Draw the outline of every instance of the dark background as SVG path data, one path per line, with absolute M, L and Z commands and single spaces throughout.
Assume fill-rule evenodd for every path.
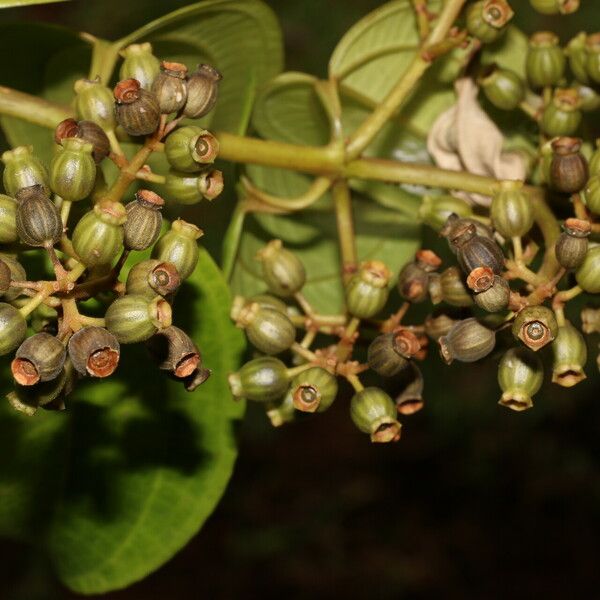
M 568 391 L 547 384 L 535 398 L 535 409 L 519 415 L 497 407 L 496 357 L 482 365 L 442 367 L 436 355 L 426 362 L 426 409 L 404 421 L 403 439 L 395 446 L 375 447 L 352 426 L 342 398 L 324 415 L 272 430 L 261 409 L 251 406 L 240 432 L 240 458 L 225 497 L 200 534 L 163 568 L 129 589 L 101 597 L 112 600 L 251 597 L 283 595 L 287 597 L 464 598 L 597 597 L 600 580 L 598 536 L 600 509 L 600 386 L 595 360 L 599 338 L 590 338 L 589 380 Z M 286 68 L 325 75 L 328 56 L 348 26 L 382 2 L 373 0 L 270 1 L 281 21 L 286 39 Z M 81 1 L 1 12 L 0 20 L 50 20 L 114 39 L 154 18 L 189 2 L 132 0 Z M 0 598 L 14 600 L 79 599 L 59 586 L 43 558 L 34 549 L 4 541 L 0 547 Z M 587 25 L 572 17 L 560 20 L 560 33 L 566 37 Z M 524 10 L 520 24 L 530 31 L 544 26 L 544 21 Z

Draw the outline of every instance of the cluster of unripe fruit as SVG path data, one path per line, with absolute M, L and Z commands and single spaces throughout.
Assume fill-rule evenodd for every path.
M 120 80 L 112 91 L 98 79 L 77 81 L 74 105 L 77 116 L 60 122 L 55 130 L 55 152 L 47 169 L 31 147 L 19 147 L 2 154 L 4 193 L 0 199 L 0 356 L 16 352 L 10 365 L 16 388 L 8 396 L 14 407 L 32 414 L 38 406 L 59 408 L 79 377 L 107 378 L 118 368 L 121 344 L 144 342 L 157 366 L 192 390 L 208 378 L 197 346 L 184 331 L 172 324 L 172 305 L 179 286 L 193 273 L 199 258 L 198 240 L 203 232 L 194 225 L 177 218 L 165 229 L 161 212 L 166 200 L 186 203 L 215 198 L 223 188 L 222 174 L 211 167 L 218 153 L 218 141 L 209 132 L 193 125 L 177 127 L 182 118 L 201 118 L 215 106 L 220 73 L 206 64 L 190 75 L 183 64 L 158 61 L 148 43 L 125 48 Z M 126 190 L 139 174 L 132 165 L 159 148 L 163 138 L 165 155 L 171 166 L 160 195 L 142 188 L 129 198 Z M 33 249 L 40 249 L 50 260 L 55 276 L 54 280 L 29 280 L 25 267 Z M 137 155 L 128 160 L 121 151 L 118 138 L 124 136 L 149 136 Z M 111 159 L 121 171 L 112 186 L 106 184 L 102 163 Z M 124 282 L 118 279 L 128 257 L 148 250 L 130 269 Z M 78 303 L 95 299 L 95 317 L 80 314 Z M 140 164 L 141 179 L 146 165 Z M 68 222 L 76 214 L 77 223 Z

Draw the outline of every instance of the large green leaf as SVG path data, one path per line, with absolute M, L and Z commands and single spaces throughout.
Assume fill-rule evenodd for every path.
M 243 337 L 228 319 L 229 291 L 218 269 L 207 253 L 203 250 L 196 271 L 178 295 L 174 322 L 190 332 L 203 352 L 205 365 L 213 370 L 211 378 L 193 393 L 188 394 L 180 384 L 169 380 L 149 365 L 142 347 L 124 347 L 123 360 L 115 377 L 103 382 L 86 382 L 75 395 L 66 414 L 36 415 L 31 423 L 32 431 L 53 423 L 68 420 L 68 463 L 62 467 L 67 476 L 48 532 L 48 548 L 59 575 L 65 584 L 78 592 L 99 593 L 125 586 L 143 577 L 166 561 L 194 535 L 220 499 L 231 474 L 236 454 L 234 423 L 243 414 L 243 405 L 232 400 L 227 384 L 227 374 L 236 369 L 243 346 Z M 43 473 L 48 454 L 39 445 L 28 450 L 29 466 Z M 35 435 L 18 436 L 18 429 L 15 436 L 19 448 Z M 37 493 L 36 502 L 52 503 L 52 497 Z
M 0 0 L 0 9 L 5 8 L 26 6 L 54 3 L 67 1 L 69 0 Z
M 528 40 L 526 35 L 519 29 L 513 25 L 507 29 L 506 33 L 495 42 L 484 46 L 481 55 L 481 62 L 486 65 L 495 64 L 502 68 L 508 69 L 518 74 L 522 79 L 526 80 L 526 73 L 525 64 L 528 46 Z

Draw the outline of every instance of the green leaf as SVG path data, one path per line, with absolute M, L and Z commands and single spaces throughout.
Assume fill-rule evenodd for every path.
M 30 6 L 34 5 L 55 3 L 67 1 L 69 0 L 0 0 L 0 9 L 5 8 L 26 6 Z
M 194 393 L 186 393 L 180 383 L 171 381 L 150 366 L 143 347 L 125 347 L 118 377 L 102 382 L 89 382 L 77 392 L 69 410 L 70 453 L 64 490 L 49 531 L 48 548 L 60 578 L 73 590 L 84 593 L 101 593 L 128 585 L 160 566 L 189 541 L 216 506 L 229 480 L 236 455 L 234 423 L 243 413 L 243 405 L 232 400 L 227 383 L 227 374 L 236 369 L 244 340 L 228 317 L 229 291 L 220 272 L 208 254 L 203 250 L 196 271 L 178 295 L 174 321 L 191 334 L 203 352 L 205 365 L 213 370 L 213 376 Z M 46 457 L 39 454 L 40 468 Z
M 341 283 L 337 231 L 330 195 L 328 193 L 312 207 L 302 212 L 301 217 L 294 216 L 254 215 L 247 217 L 236 264 L 231 282 L 233 291 L 245 296 L 264 291 L 266 285 L 261 281 L 259 263 L 253 259 L 257 251 L 271 239 L 278 238 L 302 260 L 307 270 L 307 283 L 302 291 L 319 312 L 328 313 L 339 312 L 345 302 Z M 353 209 L 355 220 L 357 251 L 360 260 L 375 259 L 383 260 L 396 273 L 417 249 L 419 244 L 420 230 L 416 220 L 416 209 L 419 203 L 406 203 L 406 214 L 380 207 L 361 197 L 353 196 Z M 269 192 L 287 197 L 296 195 L 309 186 L 310 180 L 306 176 L 282 170 L 252 166 L 247 169 L 255 185 Z
M 481 61 L 483 65 L 495 64 L 502 68 L 508 69 L 516 73 L 524 80 L 526 80 L 526 72 L 525 65 L 528 47 L 528 38 L 520 29 L 512 24 L 507 30 L 505 34 L 492 44 L 488 44 L 484 45 L 481 55 Z

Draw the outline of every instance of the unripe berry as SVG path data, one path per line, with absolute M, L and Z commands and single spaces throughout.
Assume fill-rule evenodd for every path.
M 77 114 L 80 119 L 91 121 L 95 123 L 105 130 L 114 130 L 116 124 L 114 102 L 113 96 L 109 88 L 101 84 L 100 79 L 96 78 L 95 80 L 88 80 L 84 79 L 78 80 L 75 84 L 74 89 L 76 93 L 75 106 Z
M 582 114 L 580 108 L 580 99 L 577 90 L 572 88 L 566 88 L 564 89 L 556 89 L 552 100 L 544 110 L 540 123 L 540 127 L 545 134 L 551 137 L 562 136 L 571 136 L 575 134 L 582 120 Z
M 453 242 L 453 238 L 461 239 L 461 234 L 467 226 L 472 225 L 475 229 L 475 233 L 480 236 L 494 240 L 494 234 L 491 228 L 475 218 L 464 217 L 460 217 L 455 213 L 449 215 L 447 220 L 439 232 L 441 236 L 447 239 L 450 250 L 456 255 L 458 251 L 457 247 Z
M 582 330 L 585 334 L 600 333 L 600 308 L 585 307 L 581 312 Z
M 360 266 L 358 271 L 349 280 L 345 288 L 347 309 L 350 314 L 361 319 L 374 317 L 385 305 L 389 294 L 388 286 L 390 278 L 390 273 L 384 262 L 374 260 L 363 262 Z
M 20 146 L 11 150 L 5 151 L 2 155 L 2 162 L 4 163 L 3 184 L 8 195 L 15 197 L 19 190 L 28 187 L 39 185 L 49 194 L 48 175 L 47 170 L 39 159 L 34 155 L 32 146 Z
M 273 427 L 279 427 L 294 420 L 296 411 L 293 401 L 292 394 L 288 392 L 283 399 L 268 403 L 265 406 L 266 414 L 270 421 Z
M 290 297 L 301 290 L 306 280 L 306 274 L 304 266 L 298 257 L 288 250 L 284 248 L 281 240 L 272 240 L 262 249 L 257 254 L 255 258 L 261 262 L 263 279 L 267 285 L 269 291 L 281 297 Z
M 571 218 L 565 221 L 564 225 L 564 229 L 556 243 L 555 248 L 556 258 L 560 265 L 566 269 L 575 269 L 583 262 L 588 250 L 588 237 L 591 232 L 591 224 L 587 221 Z
M 93 267 L 103 265 L 110 265 L 123 249 L 123 241 L 124 237 L 123 224 L 127 219 L 125 206 L 117 202 L 103 201 L 94 205 L 93 209 L 85 214 L 77 224 L 73 232 L 72 240 L 75 251 L 82 262 L 88 267 Z
M 300 373 L 293 378 L 290 384 L 290 392 L 294 406 L 298 410 L 304 412 L 324 412 L 331 406 L 337 395 L 338 389 L 338 385 L 336 377 L 326 370 L 320 367 L 312 367 Z
M 142 295 L 150 299 L 154 298 L 156 295 L 167 296 L 175 292 L 179 287 L 181 283 L 181 279 L 174 264 L 167 262 L 162 262 L 157 259 L 149 259 L 138 263 L 131 268 L 128 274 L 126 284 L 126 293 Z
M 583 336 L 572 324 L 567 321 L 564 325 L 560 326 L 556 338 L 552 344 L 553 361 L 552 382 L 565 387 L 571 387 L 575 385 L 586 378 L 584 367 L 587 360 L 587 348 L 585 340 Z
M 600 83 L 600 33 L 596 33 L 591 35 L 587 36 L 585 48 L 586 54 L 586 70 L 589 77 L 596 84 Z
M 78 330 L 70 339 L 68 345 L 68 351 L 70 359 L 75 369 L 80 375 L 104 378 L 113 374 L 118 365 L 120 357 L 120 346 L 115 336 L 103 327 L 89 326 Z
M 543 347 L 554 340 L 558 332 L 558 325 L 554 313 L 549 307 L 541 306 L 529 306 L 522 309 L 517 315 L 512 326 L 512 331 L 513 335 L 531 349 L 536 351 Z
M 594 176 L 596 175 L 600 175 L 600 139 L 596 139 L 596 148 L 591 157 L 589 163 L 589 169 L 590 175 Z
M 27 333 L 27 324 L 25 319 L 17 309 L 11 305 L 6 303 L 0 303 L 0 356 L 10 353 L 18 347 L 24 339 Z
M 591 87 L 577 83 L 574 86 L 580 98 L 580 107 L 582 112 L 596 112 L 600 107 L 600 94 Z
M 354 395 L 351 401 L 350 412 L 352 420 L 360 431 L 370 434 L 372 442 L 382 443 L 396 441 L 400 438 L 401 425 L 396 419 L 396 406 L 390 397 L 381 389 L 374 387 L 367 387 Z
M 66 201 L 78 201 L 87 197 L 91 192 L 95 183 L 96 171 L 96 165 L 92 155 L 93 145 L 83 139 L 75 137 L 62 139 L 51 162 L 49 171 L 50 179 L 50 186 L 54 192 Z
M 151 90 L 158 101 L 160 107 L 161 113 L 168 114 L 179 111 L 185 104 L 187 97 L 187 85 L 186 81 L 187 67 L 182 63 L 162 61 L 160 65 L 160 70 L 153 82 Z
M 16 220 L 17 204 L 15 200 L 9 196 L 0 193 L 0 243 L 11 243 L 17 241 L 18 237 L 16 226 Z
M 128 295 L 115 299 L 107 309 L 105 318 L 106 322 L 106 327 L 116 338 L 122 344 L 136 343 L 147 340 L 159 330 L 171 325 L 172 312 L 169 303 L 159 296 L 151 300 L 139 295 Z
M 513 110 L 517 108 L 523 100 L 525 96 L 525 85 L 519 76 L 515 73 L 507 69 L 493 68 L 492 70 L 484 74 L 478 81 L 485 95 L 494 106 L 502 110 Z
M 150 90 L 153 82 L 160 70 L 160 60 L 153 55 L 151 43 L 132 44 L 123 49 L 120 53 L 124 59 L 119 72 L 119 76 L 120 80 L 129 79 L 135 79 L 139 81 L 142 88 L 146 90 Z
M 591 177 L 587 183 L 584 195 L 584 200 L 587 207 L 593 214 L 600 215 L 600 174 Z
M 251 344 L 259 351 L 269 355 L 278 354 L 290 348 L 296 338 L 296 329 L 287 315 L 278 310 L 271 308 L 261 307 L 257 302 L 241 307 L 234 305 L 231 316 L 235 321 L 237 326 L 244 329 Z
M 433 304 L 437 304 L 436 300 L 443 301 L 453 306 L 466 307 L 473 305 L 473 299 L 465 284 L 464 277 L 459 268 L 455 266 L 451 266 L 444 270 L 437 279 L 431 276 L 430 285 L 430 292 Z
M 585 185 L 588 179 L 588 168 L 587 161 L 580 152 L 581 146 L 581 140 L 577 138 L 565 137 L 559 137 L 552 141 L 553 156 L 550 167 L 550 182 L 555 189 L 564 193 L 572 194 L 581 190 Z
M 193 374 L 201 364 L 201 357 L 198 348 L 187 334 L 179 328 L 172 325 L 162 329 L 154 335 L 146 342 L 146 346 L 151 356 L 161 370 L 165 370 L 169 372 L 177 378 L 186 378 Z
M 510 288 L 506 280 L 500 276 L 493 273 L 492 270 L 486 267 L 480 267 L 473 270 L 469 275 L 467 279 L 467 284 L 469 288 L 475 292 L 474 299 L 476 304 L 481 308 L 489 312 L 495 313 L 505 309 L 508 305 L 510 297 Z
M 260 402 L 271 402 L 282 398 L 288 389 L 289 380 L 285 364 L 275 357 L 265 356 L 250 361 L 243 365 L 237 373 L 230 374 L 228 378 L 229 385 L 232 395 L 237 399 L 245 398 L 249 400 Z
M 5 266 L 7 266 L 10 272 L 10 281 L 24 281 L 28 279 L 24 268 L 14 257 L 4 254 L 0 254 L 0 258 Z M 5 292 L 0 291 L 0 297 L 6 302 L 11 302 L 21 294 L 22 290 L 13 286 L 4 291 Z
M 414 262 L 410 262 L 405 265 L 399 273 L 397 286 L 401 297 L 413 303 L 418 303 L 427 299 L 430 280 L 432 276 Z
M 370 368 L 383 377 L 391 377 L 396 375 L 409 366 L 409 357 L 417 353 L 421 346 L 413 333 L 416 342 L 413 346 L 417 349 L 409 354 L 406 350 L 405 337 L 392 333 L 378 335 L 370 344 L 368 350 L 367 361 Z
M 251 297 L 246 303 L 258 303 L 260 307 L 265 308 L 271 308 L 279 311 L 287 315 L 287 306 L 284 301 L 274 296 L 267 294 L 258 294 Z
M 480 0 L 468 6 L 466 14 L 466 23 L 468 32 L 483 43 L 490 43 L 496 40 L 504 31 L 507 24 L 513 17 L 514 13 L 508 3 L 504 0 Z
M 499 188 L 493 196 L 490 210 L 490 214 L 494 228 L 503 236 L 507 238 L 518 237 L 525 235 L 533 226 L 534 218 L 533 211 L 529 197 L 522 191 L 523 183 L 519 181 L 505 180 L 500 182 Z
M 469 274 L 474 269 L 478 267 L 489 267 L 494 273 L 498 274 L 502 271 L 504 264 L 504 256 L 502 250 L 496 242 L 490 238 L 477 235 L 473 224 L 468 223 L 460 227 L 454 228 L 452 232 L 452 236 L 449 241 L 456 248 L 458 261 L 465 274 Z
M 12 275 L 9 267 L 0 257 L 0 295 L 5 293 L 10 287 Z
M 472 207 L 462 199 L 447 195 L 435 196 L 425 195 L 422 199 L 419 209 L 419 217 L 422 222 L 428 225 L 438 232 L 443 228 L 451 214 L 455 214 L 459 217 L 469 217 L 472 213 Z
M 587 35 L 582 31 L 568 43 L 565 52 L 569 59 L 569 65 L 578 82 L 585 84 L 589 84 L 589 79 L 586 68 L 587 54 L 585 48 Z
M 424 323 L 425 332 L 427 336 L 437 342 L 439 338 L 448 334 L 448 333 L 457 321 L 446 314 L 439 314 L 437 315 L 428 315 Z
M 399 414 L 406 415 L 414 414 L 423 408 L 424 402 L 423 396 L 424 380 L 421 372 L 414 362 L 411 362 L 408 369 L 404 370 L 400 376 L 401 383 L 404 387 L 403 391 L 396 397 L 395 401 L 397 410 Z
M 61 144 L 62 140 L 66 138 L 79 138 L 91 144 L 93 148 L 92 156 L 97 165 L 110 154 L 110 143 L 106 134 L 102 128 L 94 122 L 84 120 L 77 122 L 75 119 L 69 118 L 58 124 L 55 130 L 54 137 L 56 143 Z
M 171 223 L 171 229 L 161 236 L 155 246 L 152 253 L 152 257 L 164 262 L 172 263 L 176 268 L 181 280 L 187 279 L 193 272 L 196 267 L 199 257 L 199 249 L 197 241 L 203 234 L 202 230 L 190 223 L 188 223 L 181 219 L 177 219 Z
M 114 89 L 114 97 L 116 101 L 116 120 L 128 134 L 134 136 L 149 135 L 157 129 L 160 121 L 160 107 L 157 99 L 154 94 L 141 88 L 139 82 L 134 79 L 127 79 L 119 82 Z
M 162 219 L 161 210 L 164 204 L 164 200 L 157 194 L 149 190 L 142 189 L 137 192 L 134 200 L 126 205 L 127 219 L 123 226 L 124 232 L 124 244 L 127 249 L 140 251 L 150 247 L 155 243 L 160 234 L 162 223 Z
M 522 411 L 532 407 L 532 396 L 539 391 L 543 381 L 543 367 L 539 357 L 526 348 L 520 347 L 508 350 L 501 359 L 498 370 L 498 381 L 503 393 L 498 404 L 516 411 Z
M 16 225 L 18 236 L 23 243 L 36 247 L 52 246 L 60 239 L 63 232 L 63 225 L 58 208 L 48 197 L 40 184 L 20 189 L 16 194 L 17 204 Z
M 600 246 L 596 246 L 588 250 L 588 251 L 583 261 L 576 271 L 575 276 L 578 285 L 585 291 L 592 294 L 596 294 L 600 293 Z
M 533 88 L 540 88 L 548 86 L 554 86 L 563 78 L 566 64 L 565 56 L 559 44 L 559 38 L 552 32 L 543 31 L 534 33 L 530 38 L 526 61 L 526 71 L 529 82 Z
M 198 203 L 203 199 L 212 200 L 220 195 L 223 189 L 223 176 L 221 171 L 214 169 L 208 169 L 198 174 L 181 173 L 171 170 L 167 173 L 165 184 L 165 190 L 167 195 L 175 201 L 181 204 L 189 205 Z
M 488 355 L 495 348 L 495 332 L 482 325 L 473 317 L 457 322 L 448 333 L 446 336 L 440 337 L 438 341 L 442 357 L 447 364 L 451 364 L 455 359 L 461 362 L 474 362 Z
M 29 386 L 42 382 L 53 380 L 59 375 L 63 368 L 66 357 L 66 349 L 62 342 L 55 337 L 47 333 L 41 332 L 29 337 L 21 344 L 11 365 L 11 370 L 14 378 L 20 385 Z
M 193 126 L 180 127 L 174 131 L 167 137 L 164 148 L 166 157 L 169 163 L 174 169 L 183 173 L 194 173 L 202 169 L 203 165 L 212 163 L 216 159 L 219 149 L 219 144 L 217 139 L 207 130 Z
M 554 14 L 569 14 L 575 12 L 579 7 L 580 0 L 530 0 L 531 5 L 540 13 L 549 15 Z
M 185 116 L 194 119 L 200 118 L 212 110 L 217 100 L 218 92 L 218 85 L 222 77 L 221 73 L 211 66 L 206 64 L 200 64 L 195 72 L 190 75 L 187 83 L 188 89 L 187 100 L 183 111 Z

